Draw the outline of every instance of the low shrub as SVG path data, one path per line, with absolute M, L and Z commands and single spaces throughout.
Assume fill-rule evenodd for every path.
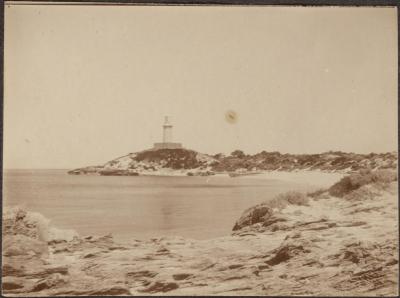
M 134 160 L 138 162 L 143 161 L 147 162 L 151 162 L 162 163 L 164 168 L 181 169 L 193 169 L 201 166 L 205 162 L 197 160 L 197 154 L 194 150 L 178 149 L 161 149 L 153 151 L 145 151 L 138 153 Z
M 277 195 L 275 198 L 270 201 L 266 202 L 266 206 L 267 205 L 271 208 L 284 209 L 287 205 L 291 205 L 308 206 L 308 202 L 309 200 L 307 196 L 303 193 L 295 191 L 290 191 L 285 193 Z
M 397 172 L 390 170 L 381 170 L 373 171 L 367 170 L 363 170 L 358 173 L 355 173 L 345 177 L 331 187 L 330 186 L 329 193 L 330 195 L 338 197 L 342 197 L 351 192 L 355 190 L 360 188 L 361 186 L 373 183 L 384 184 L 389 183 L 398 179 Z

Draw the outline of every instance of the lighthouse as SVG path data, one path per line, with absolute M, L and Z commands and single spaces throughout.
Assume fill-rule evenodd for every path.
M 182 148 L 182 144 L 180 143 L 174 143 L 172 137 L 172 130 L 173 126 L 170 121 L 170 117 L 166 116 L 164 118 L 164 123 L 162 126 L 163 131 L 162 138 L 162 142 L 160 143 L 154 143 L 154 145 L 153 150 L 166 149 L 177 149 Z
M 165 120 L 163 126 L 163 143 L 172 143 L 172 129 L 173 125 L 169 122 L 169 117 L 167 116 L 165 116 Z

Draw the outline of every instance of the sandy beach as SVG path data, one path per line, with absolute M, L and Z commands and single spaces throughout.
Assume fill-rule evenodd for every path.
M 287 181 L 304 184 L 308 184 L 314 186 L 324 188 L 328 187 L 337 182 L 347 174 L 339 172 L 325 172 L 318 170 L 298 170 L 289 172 L 285 171 L 266 171 L 259 174 L 245 176 L 241 176 L 241 178 L 246 179 L 274 179 Z

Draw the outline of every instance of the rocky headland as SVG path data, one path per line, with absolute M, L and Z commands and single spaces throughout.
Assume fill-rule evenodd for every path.
M 71 231 L 63 231 L 52 228 L 42 216 L 18 208 L 6 209 L 3 215 L 3 249 L 2 288 L 5 296 L 116 295 L 263 295 L 396 296 L 398 291 L 398 201 L 397 172 L 392 170 L 363 170 L 345 177 L 330 187 L 313 193 L 289 192 L 246 210 L 233 226 L 232 234 L 225 237 L 206 240 L 196 240 L 174 237 L 151 239 L 144 241 L 134 240 L 134 234 L 130 243 L 116 243 L 111 235 L 100 237 L 78 235 Z
M 282 154 L 278 152 L 268 152 L 264 151 L 253 155 L 247 155 L 238 149 L 227 156 L 223 154 L 208 155 L 184 148 L 176 149 L 145 150 L 117 158 L 99 166 L 92 166 L 71 170 L 68 174 L 83 174 L 117 176 L 162 175 L 187 176 L 204 176 L 222 173 L 258 173 L 268 171 L 280 171 L 284 172 L 301 171 L 309 171 L 338 172 L 348 173 L 366 169 L 374 170 L 381 169 L 397 169 L 397 153 L 393 152 L 377 154 L 359 154 L 334 151 L 317 154 Z

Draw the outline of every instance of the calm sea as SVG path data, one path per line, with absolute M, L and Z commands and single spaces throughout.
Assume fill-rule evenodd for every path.
M 103 235 L 111 232 L 120 241 L 175 235 L 197 239 L 203 239 L 229 235 L 234 224 L 244 210 L 254 205 L 270 199 L 279 193 L 290 190 L 310 190 L 310 186 L 276 180 L 221 177 L 144 177 L 79 176 L 69 175 L 63 170 L 6 170 L 4 174 L 3 193 L 3 202 L 4 206 L 21 205 L 29 210 L 38 212 L 50 219 L 52 224 L 59 228 L 75 229 L 80 235 Z

